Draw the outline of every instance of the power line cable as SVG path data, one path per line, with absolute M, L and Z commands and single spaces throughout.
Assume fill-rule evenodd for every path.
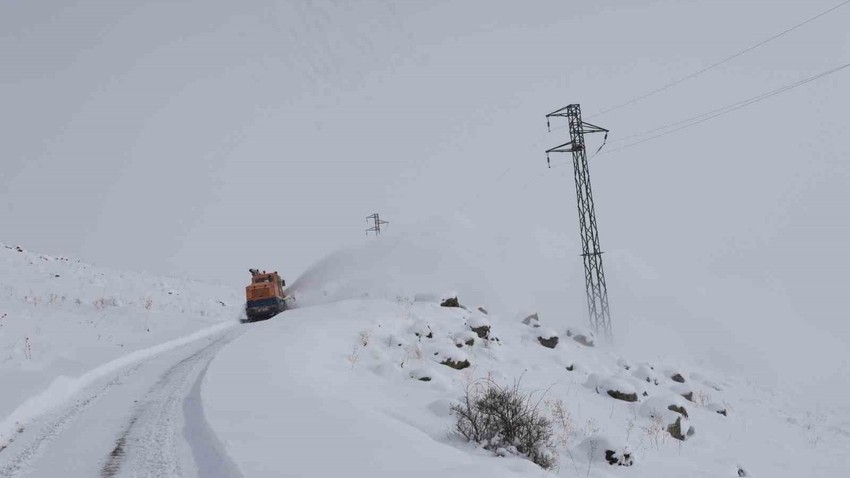
M 629 136 L 636 137 L 675 127 L 676 128 L 622 146 L 617 148 L 600 153 L 601 154 L 608 154 L 640 144 L 702 123 L 709 120 L 751 105 L 827 76 L 831 75 L 846 68 L 850 67 L 850 62 L 818 74 L 796 82 L 750 98 L 693 117 L 650 130 L 639 134 Z
M 633 138 L 637 138 L 697 120 L 703 117 L 709 116 L 729 110 L 745 103 L 749 104 L 755 100 L 775 95 L 817 79 L 832 73 L 848 66 L 847 64 L 839 67 L 799 81 L 741 101 L 695 116 L 657 127 L 652 129 L 611 140 L 610 143 L 620 143 Z
M 847 0 L 839 4 L 812 17 L 760 42 L 695 72 L 642 95 L 625 102 L 589 116 L 588 119 L 594 118 L 630 105 L 661 92 L 665 91 L 674 86 L 703 74 L 719 66 L 743 55 L 810 23 L 850 3 L 850 0 Z

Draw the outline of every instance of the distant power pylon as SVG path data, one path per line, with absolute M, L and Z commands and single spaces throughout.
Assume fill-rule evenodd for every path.
M 375 213 L 366 217 L 368 223 L 369 219 L 373 220 L 373 226 L 366 230 L 367 236 L 369 232 L 375 232 L 376 235 L 380 235 L 383 224 L 384 226 L 390 223 L 380 219 L 379 213 Z
M 612 332 L 606 282 L 602 262 L 602 252 L 600 246 L 585 143 L 584 135 L 590 133 L 604 132 L 606 141 L 608 130 L 582 121 L 580 105 L 572 104 L 546 115 L 548 128 L 550 117 L 563 117 L 569 120 L 570 141 L 550 149 L 546 151 L 548 165 L 550 153 L 563 152 L 572 153 L 582 248 L 586 286 L 587 303 L 591 327 L 595 333 L 611 338 Z

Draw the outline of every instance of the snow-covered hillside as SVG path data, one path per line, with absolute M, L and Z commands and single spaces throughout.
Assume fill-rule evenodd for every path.
M 383 258 L 382 268 L 361 268 L 379 255 L 380 247 L 336 253 L 309 270 L 290 287 L 295 308 L 264 322 L 240 325 L 242 291 L 195 282 L 118 272 L 8 246 L 0 247 L 0 476 L 55 476 L 61 470 L 82 475 L 207 476 L 349 476 L 633 476 L 758 477 L 843 476 L 848 466 L 850 419 L 826 407 L 814 407 L 745 373 L 735 373 L 680 352 L 691 346 L 688 340 L 637 359 L 630 354 L 641 335 L 620 336 L 632 346 L 607 345 L 579 326 L 584 320 L 516 313 L 473 299 L 487 296 L 486 282 L 476 283 L 473 273 L 463 278 L 463 264 L 443 257 L 443 265 L 433 262 L 441 253 L 421 256 L 396 244 Z M 556 463 L 550 472 L 538 467 L 517 447 L 497 437 L 486 443 L 472 443 L 455 434 L 456 406 L 488 387 L 517 388 L 550 424 L 552 433 L 534 452 Z M 447 286 L 460 292 L 432 292 L 440 280 L 437 268 L 460 274 Z M 413 274 L 409 265 L 426 260 L 435 274 Z M 841 393 L 825 381 L 808 395 Z M 729 352 L 729 343 L 717 342 L 717 354 Z
M 75 260 L 30 252 L 20 247 L 0 244 L 0 428 L 0 448 L 9 440 L 9 427 L 22 426 L 27 419 L 70 397 L 79 388 L 97 377 L 92 371 L 115 359 L 114 369 L 126 364 L 120 361 L 135 352 L 153 347 L 152 354 L 163 344 L 224 322 L 236 323 L 243 303 L 241 291 L 199 282 L 157 277 L 137 273 L 119 272 L 86 264 Z
M 473 303 L 461 308 L 440 307 L 442 294 L 401 295 L 387 299 L 385 290 L 352 298 L 352 289 L 316 281 L 298 290 L 310 305 L 289 311 L 267 322 L 255 324 L 213 360 L 203 391 L 207 417 L 244 476 L 509 476 L 551 476 L 529 461 L 505 450 L 499 457 L 452 434 L 455 420 L 450 408 L 462 400 L 467 390 L 491 383 L 510 388 L 517 382 L 555 427 L 550 450 L 557 458 L 556 476 L 672 476 L 717 477 L 844 476 L 850 448 L 850 422 L 833 412 L 801 406 L 779 391 L 761 387 L 757 378 L 725 374 L 715 369 L 690 365 L 688 358 L 637 362 L 594 340 L 582 329 L 550 328 L 546 317 L 526 320 L 520 316 L 504 316 Z M 332 280 L 333 272 L 308 274 Z

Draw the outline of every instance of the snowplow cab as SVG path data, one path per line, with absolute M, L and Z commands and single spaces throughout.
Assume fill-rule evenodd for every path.
M 259 271 L 258 269 L 249 269 L 252 275 L 251 284 L 246 287 L 246 311 L 247 321 L 254 321 L 267 319 L 285 310 L 286 306 L 285 283 L 276 271 L 274 272 Z

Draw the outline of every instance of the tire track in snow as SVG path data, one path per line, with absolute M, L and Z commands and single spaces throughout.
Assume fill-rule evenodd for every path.
M 183 401 L 183 411 L 185 419 L 184 435 L 191 448 L 198 471 L 198 476 L 202 478 L 241 478 L 242 474 L 227 453 L 223 445 L 208 423 L 204 414 L 201 393 L 201 386 L 210 364 L 210 359 L 206 364 L 195 382 L 189 395 Z
M 199 476 L 240 476 L 238 470 L 226 455 L 217 438 L 206 423 L 200 401 L 200 385 L 211 360 L 220 349 L 244 331 L 224 334 L 205 347 L 180 361 L 168 369 L 150 389 L 137 407 L 126 427 L 116 440 L 114 449 L 108 454 L 100 473 L 101 478 L 114 478 L 120 476 L 147 477 L 178 477 L 187 475 L 187 465 L 180 451 L 188 445 L 187 455 L 191 455 Z M 185 422 L 184 428 L 177 427 L 182 417 Z
M 168 341 L 145 349 L 137 350 L 101 365 L 68 382 L 54 381 L 48 388 L 19 405 L 10 415 L 0 420 L 0 438 L 9 437 L 14 437 L 14 431 L 18 423 L 26 423 L 45 415 L 44 410 L 49 411 L 64 407 L 83 390 L 106 377 L 112 376 L 133 365 L 147 361 L 164 353 L 195 342 L 233 327 L 235 323 L 220 323 L 189 335 Z
M 34 438 L 19 451 L 7 462 L 0 466 L 0 477 L 13 477 L 39 457 L 46 446 L 80 415 L 110 391 L 113 386 L 121 384 L 123 380 L 134 374 L 143 365 L 140 363 L 124 371 L 99 388 L 93 393 L 83 398 L 77 399 L 74 404 L 48 419 L 46 424 L 38 428 Z

